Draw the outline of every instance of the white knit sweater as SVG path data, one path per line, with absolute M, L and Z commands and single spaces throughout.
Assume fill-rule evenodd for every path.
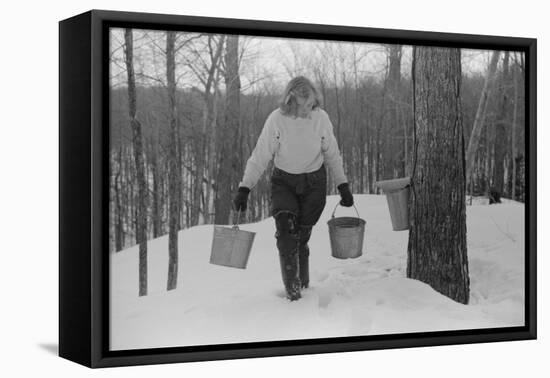
M 333 126 L 327 113 L 322 109 L 318 108 L 312 111 L 309 118 L 295 118 L 283 115 L 278 107 L 267 118 L 259 138 L 246 166 L 243 178 L 239 185 L 244 187 L 253 188 L 267 167 L 268 163 L 273 159 L 275 166 L 284 171 L 295 174 L 312 172 L 318 170 L 325 161 L 331 173 L 336 186 L 347 181 L 343 168 L 343 163 L 333 131 Z

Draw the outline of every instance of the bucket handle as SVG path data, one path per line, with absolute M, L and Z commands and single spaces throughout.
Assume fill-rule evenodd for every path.
M 238 213 L 236 225 L 235 223 L 232 228 L 235 230 L 239 230 L 239 226 L 238 226 L 240 222 L 240 217 L 242 212 L 239 210 L 236 212 Z
M 336 217 L 335 216 L 335 212 L 338 205 L 340 205 L 339 200 L 336 205 L 332 214 L 332 218 Z M 358 218 L 360 218 L 360 216 L 358 211 L 355 205 L 355 203 L 353 206 L 357 214 Z

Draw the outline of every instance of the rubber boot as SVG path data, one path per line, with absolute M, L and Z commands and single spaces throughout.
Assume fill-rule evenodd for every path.
M 305 246 L 303 245 L 300 246 L 299 255 L 299 273 L 301 285 L 301 289 L 305 289 L 309 287 L 309 249 L 307 243 Z
M 287 299 L 293 301 L 301 298 L 300 288 L 301 289 L 299 265 L 299 252 L 300 234 L 299 229 L 296 223 L 296 216 L 294 213 L 285 211 L 280 213 L 275 217 L 277 230 L 276 234 L 277 242 L 277 247 L 279 251 L 282 279 L 285 287 Z
M 301 288 L 304 289 L 309 287 L 309 252 L 308 242 L 311 235 L 312 227 L 300 226 L 300 234 L 299 257 L 299 268 L 300 274 Z
M 292 301 L 297 300 L 301 298 L 301 286 L 299 272 L 299 255 L 295 249 L 289 253 L 287 252 L 279 253 L 282 276 L 283 281 L 285 288 L 286 294 L 286 298 Z

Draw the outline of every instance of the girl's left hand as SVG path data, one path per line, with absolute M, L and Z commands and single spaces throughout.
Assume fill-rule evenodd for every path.
M 354 202 L 353 196 L 349 188 L 349 184 L 347 183 L 343 183 L 338 186 L 338 190 L 340 194 L 341 198 L 340 205 L 347 207 L 349 207 L 353 206 Z

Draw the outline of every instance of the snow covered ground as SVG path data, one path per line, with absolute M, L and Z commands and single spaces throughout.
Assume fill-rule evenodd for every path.
M 524 326 L 524 204 L 511 201 L 489 206 L 477 200 L 467 207 L 468 252 L 471 286 L 471 300 L 469 305 L 459 304 L 436 292 L 428 284 L 405 278 L 408 231 L 392 232 L 386 198 L 382 195 L 355 195 L 356 206 L 366 225 L 363 255 L 357 259 L 339 260 L 331 257 L 327 222 L 339 197 L 328 196 L 326 209 L 313 232 L 310 244 L 310 288 L 304 291 L 301 301 L 288 302 L 284 296 L 274 235 L 275 227 L 272 218 L 253 224 L 242 225 L 240 229 L 257 232 L 247 269 L 243 270 L 209 264 L 213 225 L 203 225 L 180 231 L 179 236 L 180 255 L 178 289 L 166 292 L 168 256 L 167 235 L 148 243 L 149 296 L 138 297 L 138 246 L 111 255 L 111 337 L 110 344 L 112 350 L 301 339 L 514 326 Z M 338 207 L 335 216 L 355 216 L 355 210 Z

